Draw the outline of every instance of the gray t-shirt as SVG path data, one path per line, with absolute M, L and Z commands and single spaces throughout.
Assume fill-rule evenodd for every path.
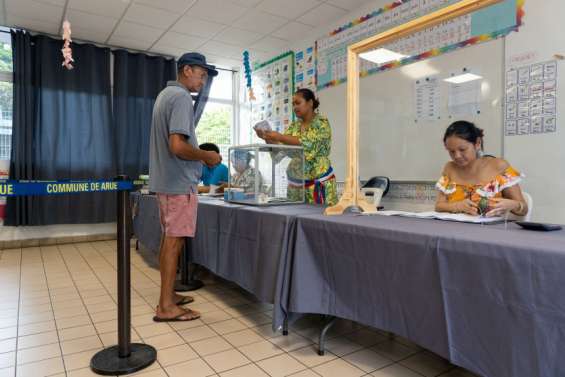
M 169 81 L 166 88 L 159 93 L 153 109 L 150 142 L 149 175 L 149 190 L 156 193 L 177 194 L 197 193 L 197 186 L 200 179 L 202 167 L 201 161 L 184 160 L 171 153 L 169 146 L 169 134 L 181 134 L 187 136 L 187 142 L 197 149 L 198 145 L 195 132 L 193 100 L 190 93 L 183 85 L 176 81 Z

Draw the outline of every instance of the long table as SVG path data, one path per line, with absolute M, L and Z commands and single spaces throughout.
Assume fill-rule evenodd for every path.
M 279 301 L 282 306 L 274 309 L 289 316 L 298 313 L 319 313 L 350 319 L 404 336 L 448 359 L 452 362 L 484 376 L 501 377 L 565 376 L 565 293 L 565 231 L 541 233 L 522 230 L 516 224 L 480 225 L 383 216 L 351 216 L 328 217 L 317 215 L 297 216 L 295 226 L 294 241 L 287 257 L 292 263 L 287 266 L 284 284 L 285 296 Z
M 565 285 L 565 231 L 542 233 L 522 230 L 516 224 L 480 225 L 396 217 L 348 215 L 333 217 L 322 216 L 320 207 L 294 206 L 260 208 L 228 204 L 218 200 L 203 199 L 199 206 L 197 232 L 193 245 L 194 261 L 205 266 L 215 273 L 238 284 L 264 301 L 274 304 L 273 327 L 279 328 L 285 319 L 295 318 L 303 313 L 317 313 L 349 319 L 401 335 L 465 368 L 484 376 L 495 377 L 565 376 L 565 296 L 562 292 Z M 136 234 L 143 244 L 157 246 L 160 234 L 156 200 L 151 196 L 138 198 L 138 219 L 133 222 Z
M 257 297 L 260 301 L 273 304 L 277 307 L 281 307 L 279 301 L 284 292 L 283 272 L 287 270 L 287 253 L 295 220 L 298 215 L 321 214 L 323 210 L 321 206 L 296 205 L 261 207 L 247 206 L 227 203 L 222 200 L 200 196 L 199 201 L 196 233 L 190 249 L 193 262 L 205 267 L 217 275 L 235 283 Z M 135 209 L 133 225 L 135 236 L 148 249 L 158 251 L 161 233 L 157 199 L 152 195 L 140 195 L 134 192 L 133 199 Z M 275 311 L 274 328 L 279 328 L 283 325 L 285 318 L 283 311 Z

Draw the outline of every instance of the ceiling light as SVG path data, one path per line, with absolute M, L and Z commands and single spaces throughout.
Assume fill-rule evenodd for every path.
M 444 79 L 444 81 L 455 84 L 459 84 L 476 80 L 481 79 L 482 79 L 482 76 L 470 73 L 464 73 L 459 75 L 458 75 L 450 77 L 451 78 Z
M 382 64 L 390 62 L 399 60 L 408 56 L 383 48 L 379 48 L 379 49 L 359 54 L 361 58 L 378 64 Z

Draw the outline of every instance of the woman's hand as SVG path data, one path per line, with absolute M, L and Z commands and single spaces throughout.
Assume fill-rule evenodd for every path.
M 493 203 L 491 206 L 492 209 L 484 216 L 491 217 L 504 216 L 507 212 L 514 211 L 521 208 L 520 202 L 516 200 L 501 198 L 494 198 L 489 200 Z
M 477 215 L 479 214 L 478 205 L 472 201 L 468 199 L 464 199 L 466 200 L 459 201 L 454 203 L 454 211 L 458 213 L 463 213 L 471 215 Z

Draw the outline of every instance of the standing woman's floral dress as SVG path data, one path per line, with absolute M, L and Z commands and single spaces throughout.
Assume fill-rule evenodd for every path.
M 289 136 L 298 137 L 304 150 L 304 157 L 305 161 L 304 170 L 301 172 L 301 161 L 297 160 L 292 160 L 289 165 L 288 170 L 289 181 L 288 196 L 294 200 L 299 200 L 300 190 L 295 187 L 301 184 L 304 178 L 306 201 L 307 203 L 318 204 L 335 205 L 337 201 L 336 181 L 329 157 L 331 149 L 331 128 L 327 118 L 317 114 L 304 132 L 301 131 L 302 121 L 298 120 L 290 124 L 284 134 Z

